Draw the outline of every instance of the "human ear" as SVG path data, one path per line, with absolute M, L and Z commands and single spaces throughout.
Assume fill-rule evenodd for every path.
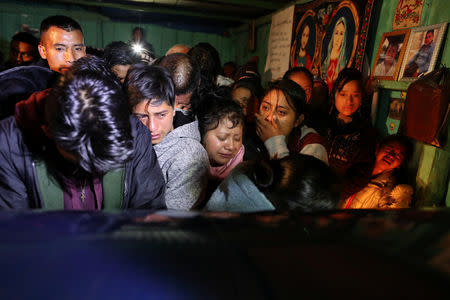
M 46 50 L 44 46 L 40 44 L 38 46 L 38 50 L 40 55 L 42 59 L 47 59 L 46 54 Z
M 296 120 L 294 124 L 294 127 L 298 127 L 299 126 L 303 123 L 305 117 L 304 114 L 301 114 Z

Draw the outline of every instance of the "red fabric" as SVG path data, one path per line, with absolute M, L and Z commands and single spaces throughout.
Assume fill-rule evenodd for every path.
M 300 153 L 302 149 L 306 146 L 310 144 L 320 144 L 324 146 L 327 150 L 326 142 L 324 138 L 318 134 L 313 132 L 306 134 L 303 138 L 299 138 L 301 137 L 301 130 L 299 130 L 294 133 L 288 144 L 288 148 L 290 152 L 295 153 Z
M 330 60 L 330 62 L 327 71 L 326 83 L 327 83 L 330 94 L 331 93 L 333 86 L 334 80 L 333 78 L 336 71 L 337 65 L 337 59 L 333 59 L 335 60 Z
M 17 122 L 21 128 L 35 140 L 39 140 L 44 134 L 41 128 L 42 125 L 46 123 L 44 114 L 45 110 L 45 100 L 50 93 L 51 88 L 41 91 L 35 92 L 26 100 L 21 101 L 16 104 L 15 111 L 15 117 Z
M 348 209 L 350 206 L 352 202 L 356 195 L 356 192 L 355 195 L 354 193 L 348 201 L 345 207 L 345 209 Z

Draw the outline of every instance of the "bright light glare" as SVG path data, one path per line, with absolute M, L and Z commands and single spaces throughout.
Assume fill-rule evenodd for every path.
M 139 53 L 140 53 L 145 49 L 139 44 L 134 44 L 132 47 L 134 52 Z

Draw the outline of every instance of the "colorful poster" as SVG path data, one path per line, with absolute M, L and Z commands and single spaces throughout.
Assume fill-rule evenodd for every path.
M 290 57 L 290 67 L 303 66 L 310 70 L 315 77 L 324 79 L 330 90 L 338 74 L 343 68 L 353 66 L 360 70 L 362 63 L 370 17 L 374 0 L 317 0 L 306 4 L 296 6 L 295 11 L 292 43 Z
M 393 30 L 403 29 L 405 28 L 416 27 L 420 25 L 422 11 L 424 4 L 425 0 L 399 0 L 393 20 Z

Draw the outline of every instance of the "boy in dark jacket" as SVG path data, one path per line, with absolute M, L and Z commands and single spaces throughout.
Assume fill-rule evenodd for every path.
M 85 57 L 76 62 L 55 88 L 35 93 L 28 100 L 17 103 L 15 116 L 0 121 L 0 208 L 27 209 L 31 208 L 97 210 L 105 208 L 117 209 L 140 208 L 165 208 L 164 199 L 164 180 L 151 144 L 151 137 L 147 129 L 136 119 L 127 113 L 127 101 L 122 92 L 120 84 L 104 62 L 94 57 Z

